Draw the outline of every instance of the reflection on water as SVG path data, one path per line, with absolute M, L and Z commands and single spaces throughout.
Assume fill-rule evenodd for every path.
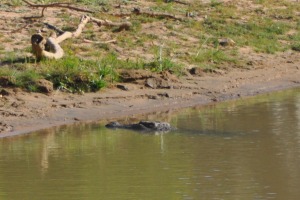
M 47 200 L 64 199 L 202 199 L 299 199 L 300 195 L 300 116 L 300 90 L 292 90 L 245 100 L 229 102 L 211 106 L 187 109 L 174 112 L 168 112 L 161 116 L 147 116 L 151 120 L 159 118 L 171 122 L 178 130 L 163 134 L 141 134 L 129 131 L 105 129 L 102 124 L 92 124 L 71 126 L 48 130 L 24 136 L 0 139 L 0 199 L 26 200 L 41 199 Z

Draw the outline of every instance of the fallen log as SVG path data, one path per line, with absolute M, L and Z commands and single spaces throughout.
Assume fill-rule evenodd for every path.
M 113 40 L 103 41 L 93 41 L 86 39 L 84 39 L 84 42 L 88 43 L 97 44 L 104 44 L 115 43 L 118 41 L 114 39 Z
M 67 39 L 72 38 L 76 38 L 80 36 L 83 30 L 83 29 L 89 21 L 95 22 L 99 25 L 108 26 L 116 26 L 120 28 L 118 29 L 127 29 L 131 26 L 131 22 L 114 22 L 107 20 L 102 20 L 84 15 L 81 19 L 79 24 L 77 28 L 74 32 L 70 32 L 68 31 L 64 32 L 60 29 L 54 26 L 49 24 L 45 24 L 47 27 L 59 33 L 58 37 L 54 31 L 49 38 L 45 38 L 40 32 L 37 33 L 32 35 L 31 40 L 32 48 L 32 52 L 37 59 L 38 60 L 39 60 L 44 57 L 46 58 L 55 59 L 59 59 L 63 57 L 64 56 L 64 52 L 60 45 L 60 43 Z M 111 43 L 116 41 L 109 41 L 106 43 Z
M 92 17 L 91 16 L 91 21 L 95 22 L 98 26 L 103 26 L 114 27 L 118 27 L 118 29 L 119 31 L 124 30 L 128 30 L 132 25 L 131 23 L 126 21 L 127 22 L 113 22 L 109 20 L 103 20 Z
M 174 15 L 168 13 L 158 12 L 143 10 L 139 8 L 135 8 L 130 12 L 124 13 L 112 14 L 115 16 L 122 17 L 134 15 L 145 15 L 150 17 L 163 18 L 172 19 L 180 21 L 184 21 L 186 18 Z

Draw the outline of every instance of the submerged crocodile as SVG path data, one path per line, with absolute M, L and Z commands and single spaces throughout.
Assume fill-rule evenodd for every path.
M 164 132 L 172 130 L 174 130 L 174 129 L 169 123 L 163 122 L 144 121 L 140 121 L 139 123 L 127 124 L 122 124 L 118 122 L 111 122 L 107 124 L 106 125 L 107 128 L 118 129 L 128 129 L 138 131 L 160 131 Z

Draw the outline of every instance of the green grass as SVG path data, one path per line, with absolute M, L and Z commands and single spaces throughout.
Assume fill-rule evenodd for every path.
M 37 80 L 41 79 L 45 79 L 51 81 L 56 89 L 60 89 L 61 88 L 66 89 L 71 92 L 92 92 L 97 91 L 104 87 L 108 84 L 116 81 L 118 77 L 115 70 L 112 65 L 110 65 L 104 60 L 99 61 L 83 60 L 73 56 L 68 56 L 64 58 L 59 60 L 44 60 L 36 64 L 28 63 L 21 68 L 14 64 L 10 66 L 0 68 L 0 76 L 10 77 L 10 79 L 15 87 L 20 87 L 28 90 L 29 91 L 36 91 L 36 84 Z M 11 60 L 12 64 L 14 61 L 12 58 Z
M 191 58 L 191 62 L 202 68 L 206 69 L 210 69 L 222 67 L 223 64 L 227 63 L 231 63 L 231 65 L 236 65 L 240 63 L 236 56 L 237 52 L 235 50 L 229 51 L 231 52 L 220 50 L 222 49 L 200 49 L 196 54 L 196 55 Z
M 257 52 L 268 53 L 273 53 L 284 50 L 284 47 L 279 43 L 279 39 L 285 39 L 285 33 L 291 28 L 288 24 L 281 22 L 275 22 L 269 19 L 264 19 L 256 20 L 254 19 L 250 20 L 246 23 L 227 21 L 222 18 L 210 18 L 204 21 L 203 26 L 206 32 L 211 34 L 216 38 L 228 37 L 234 40 L 240 46 L 249 46 L 254 48 Z
M 231 58 L 225 53 L 225 52 L 221 50 L 211 49 L 206 49 L 202 50 L 199 50 L 194 58 L 196 62 L 201 63 L 206 63 L 208 62 L 218 64 L 222 62 L 233 61 L 235 60 Z
M 41 76 L 33 69 L 27 69 L 23 71 L 24 70 L 21 71 L 15 68 L 10 68 L 4 67 L 0 69 L 0 77 L 8 77 L 10 81 L 12 86 L 17 87 L 19 87 L 27 89 L 29 91 L 36 91 L 35 86 L 36 86 L 36 82 Z M 1 86 L 1 82 L 0 84 Z
M 294 44 L 291 46 L 292 50 L 297 51 L 299 51 L 300 53 L 300 42 L 295 44 Z
M 9 78 L 14 86 L 23 88 L 33 92 L 38 92 L 36 83 L 40 79 L 45 79 L 52 82 L 55 89 L 63 89 L 72 93 L 95 92 L 119 80 L 117 70 L 126 68 L 129 69 L 146 69 L 157 72 L 168 70 L 177 72 L 180 70 L 180 66 L 168 59 L 164 59 L 161 61 L 156 60 L 152 62 L 136 61 L 131 61 L 129 60 L 125 61 L 118 59 L 116 55 L 112 54 L 109 54 L 101 59 L 95 61 L 93 60 L 84 60 L 74 56 L 67 56 L 59 60 L 49 60 L 47 59 L 43 60 L 39 63 L 29 63 L 21 65 L 14 63 L 16 61 L 11 55 L 6 61 L 12 65 L 0 68 L 0 77 L 4 76 Z
M 40 73 L 49 81 L 53 82 L 55 88 L 64 88 L 70 91 L 75 92 L 94 92 L 99 90 L 104 87 L 109 83 L 115 81 L 117 77 L 114 66 L 108 64 L 102 61 L 83 60 L 73 56 L 69 56 L 59 60 L 49 60 L 43 61 Z

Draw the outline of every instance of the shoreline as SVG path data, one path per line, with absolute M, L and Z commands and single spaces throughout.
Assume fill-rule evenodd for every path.
M 257 68 L 253 70 L 243 69 L 235 69 L 218 73 L 207 74 L 199 76 L 185 76 L 174 82 L 170 81 L 171 89 L 155 89 L 147 87 L 141 84 L 131 83 L 122 83 L 123 87 L 130 88 L 126 91 L 116 87 L 109 88 L 96 93 L 88 93 L 83 95 L 75 94 L 70 94 L 56 91 L 51 94 L 47 95 L 39 93 L 29 93 L 16 89 L 6 88 L 1 90 L 7 92 L 0 99 L 4 106 L 0 109 L 2 134 L 0 130 L 0 138 L 16 136 L 54 127 L 79 123 L 86 123 L 125 118 L 129 116 L 140 115 L 161 111 L 176 110 L 189 107 L 198 106 L 202 106 L 214 103 L 278 91 L 300 87 L 300 60 L 297 60 L 299 54 L 293 52 L 288 59 L 293 56 L 293 62 L 286 62 L 286 59 L 281 60 L 277 59 L 271 66 L 265 65 L 261 68 Z
M 0 60 L 1 73 L 0 80 L 0 138 L 9 137 L 68 124 L 85 123 L 117 119 L 126 120 L 136 120 L 135 115 L 164 111 L 204 105 L 292 88 L 300 87 L 300 78 L 299 21 L 298 3 L 294 0 L 280 1 L 273 5 L 264 2 L 220 0 L 217 5 L 207 0 L 199 1 L 190 1 L 190 5 L 179 4 L 175 2 L 135 1 L 129 2 L 107 1 L 107 4 L 95 6 L 77 2 L 76 6 L 86 6 L 97 11 L 92 17 L 108 18 L 114 22 L 129 21 L 134 26 L 127 30 L 116 30 L 122 27 L 107 27 L 92 23 L 82 31 L 81 37 L 71 39 L 62 46 L 66 51 L 66 61 L 28 62 L 31 58 L 29 39 L 39 28 L 45 37 L 54 31 L 44 24 L 46 23 L 71 31 L 79 30 L 79 21 L 84 13 L 68 9 L 62 9 L 54 6 L 47 10 L 47 15 L 30 20 L 30 18 L 40 14 L 40 9 L 33 9 L 22 3 L 14 3 L 4 0 L 0 7 L 1 31 L 0 38 L 2 45 Z M 167 16 L 132 15 L 131 11 L 138 7 L 149 10 L 166 12 L 173 16 L 181 16 L 183 20 L 174 19 Z M 86 88 L 91 88 L 96 81 L 96 93 L 76 94 L 67 93 L 74 86 L 67 86 L 75 82 L 87 84 Z M 26 92 L 19 88 L 26 88 L 30 91 L 40 91 L 38 81 L 48 94 Z M 107 66 L 111 70 L 107 76 L 103 76 L 99 66 Z M 123 83 L 116 83 L 98 91 L 104 84 L 111 84 L 120 76 Z M 130 13 L 130 16 L 117 16 L 124 11 Z M 150 120 L 156 120 L 155 115 L 147 114 Z M 90 91 L 84 89 L 76 88 L 74 91 Z M 54 91 L 52 84 L 60 88 Z M 69 74 L 69 68 L 76 70 Z M 105 43 L 105 41 L 117 41 L 112 43 Z M 62 76 L 56 80 L 57 73 Z M 181 74 L 180 78 L 173 74 Z M 66 92 L 60 91 L 64 87 Z

